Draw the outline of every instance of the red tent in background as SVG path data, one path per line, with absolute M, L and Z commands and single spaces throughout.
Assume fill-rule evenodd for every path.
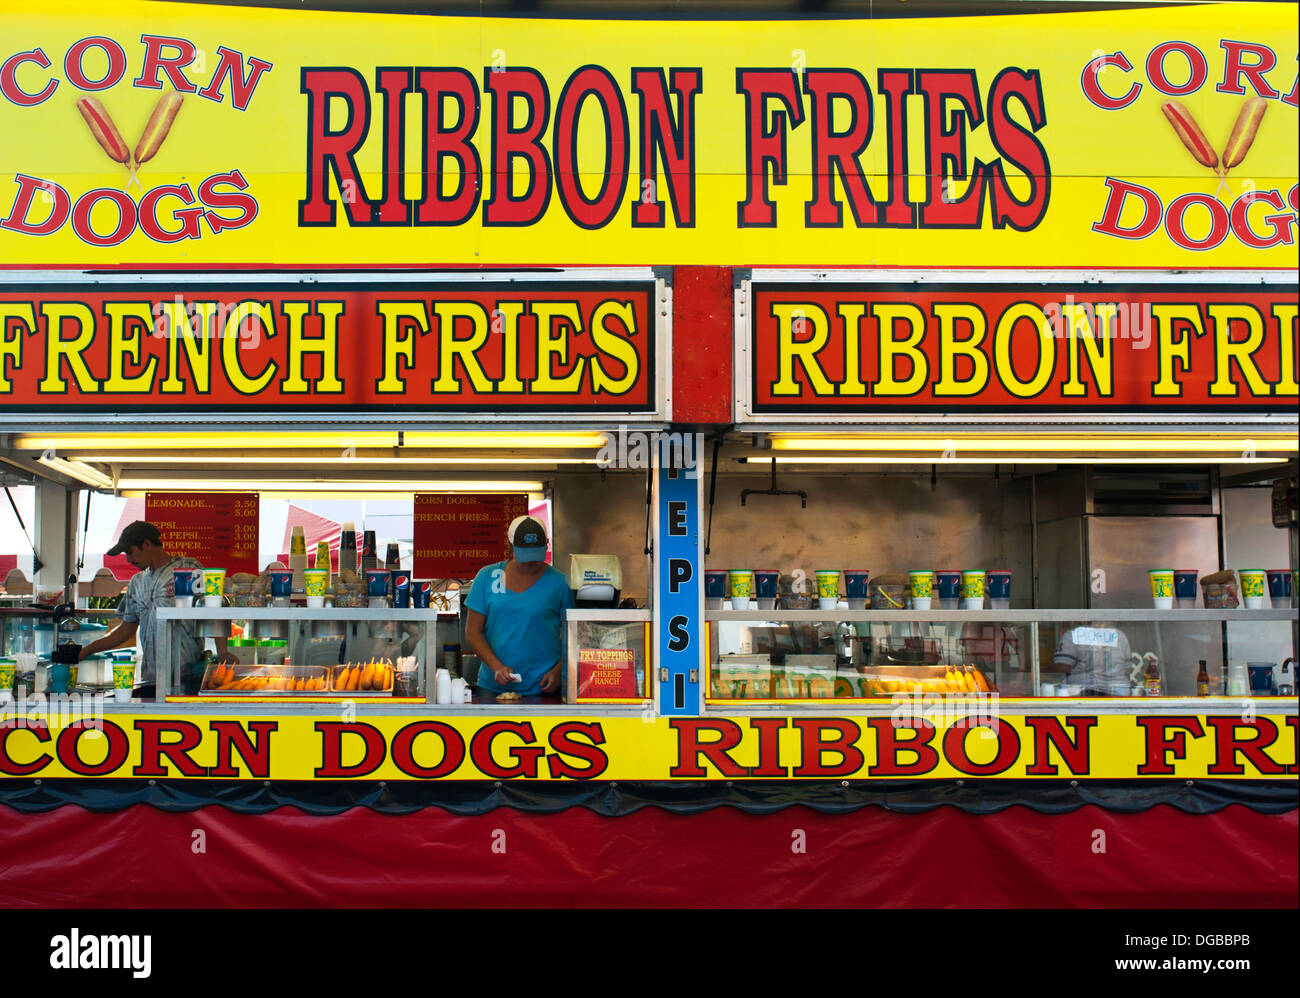
M 320 541 L 327 541 L 330 546 L 331 571 L 338 572 L 341 524 L 290 504 L 280 553 L 277 557 L 284 565 L 288 566 L 288 553 L 293 527 L 301 525 L 304 529 L 309 566 L 313 566 L 316 547 Z

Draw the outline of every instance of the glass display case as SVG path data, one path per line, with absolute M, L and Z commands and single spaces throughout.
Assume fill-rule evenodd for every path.
M 56 645 L 63 641 L 73 641 L 79 644 L 87 644 L 107 633 L 108 626 L 75 617 L 63 617 L 56 622 L 51 608 L 34 606 L 0 606 L 0 657 L 15 657 L 21 654 L 33 654 L 42 659 L 48 659 Z
M 647 610 L 611 609 L 580 609 L 567 611 L 567 656 L 565 698 L 568 704 L 626 704 L 641 703 L 652 699 L 648 664 L 651 660 L 651 613 Z
M 442 665 L 441 646 L 457 642 L 457 615 L 428 609 L 354 608 L 195 607 L 159 609 L 158 660 L 168 667 L 159 670 L 158 700 L 194 697 L 209 699 L 264 697 L 274 699 L 385 698 L 423 701 L 434 697 L 433 671 Z
M 1103 697 L 1294 696 L 1295 610 L 1003 610 L 980 611 L 842 610 L 710 611 L 707 616 L 706 702 L 720 706 L 754 703 L 871 700 L 902 694 L 997 694 L 1001 697 Z

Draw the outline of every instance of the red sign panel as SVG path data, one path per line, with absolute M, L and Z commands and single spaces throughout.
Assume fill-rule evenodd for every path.
M 653 283 L 638 284 L 418 286 L 398 285 L 385 289 L 289 285 L 145 286 L 123 291 L 72 288 L 38 294 L 16 286 L 0 286 L 0 408 L 29 408 L 57 403 L 62 409 L 273 409 L 514 411 L 645 412 L 655 411 Z
M 634 650 L 629 648 L 583 648 L 578 651 L 578 700 L 637 699 L 641 694 L 637 687 L 634 660 Z
M 1189 288 L 965 286 L 937 290 L 903 286 L 774 287 L 756 285 L 753 296 L 751 409 L 755 413 L 856 413 L 903 407 L 937 409 L 1280 409 L 1297 405 L 1297 288 L 1261 291 L 1227 286 Z
M 413 511 L 413 574 L 420 579 L 472 578 L 483 566 L 506 558 L 506 529 L 514 517 L 528 514 L 528 497 L 523 495 L 415 494 Z
M 145 520 L 158 528 L 164 548 L 172 554 L 196 559 L 206 567 L 226 569 L 227 577 L 240 573 L 259 574 L 259 533 L 260 519 L 258 493 L 150 493 L 145 498 Z

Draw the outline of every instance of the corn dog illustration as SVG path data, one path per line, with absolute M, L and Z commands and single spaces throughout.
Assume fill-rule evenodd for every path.
M 76 101 L 77 108 L 87 123 L 93 136 L 109 157 L 114 161 L 130 167 L 131 151 L 122 138 L 111 116 L 98 99 L 93 97 L 82 97 Z
M 168 134 L 183 101 L 182 94 L 172 92 L 159 98 L 133 153 L 136 167 L 150 160 L 157 154 Z
M 1217 172 L 1220 157 L 1202 131 L 1190 111 L 1179 101 L 1170 100 L 1163 103 L 1161 109 L 1181 141 L 1195 159 L 1203 165 Z
M 1259 96 L 1245 102 L 1239 112 L 1227 143 L 1223 151 L 1221 176 L 1226 174 L 1230 169 L 1241 164 L 1254 142 L 1264 114 L 1267 109 L 1267 101 Z
M 126 190 L 133 184 L 143 190 L 137 175 L 138 167 L 156 155 L 167 137 L 183 100 L 182 95 L 174 92 L 160 97 L 133 152 L 126 144 L 107 110 L 97 98 L 83 97 L 77 101 L 77 106 L 96 140 L 111 159 L 126 166 L 128 170 Z

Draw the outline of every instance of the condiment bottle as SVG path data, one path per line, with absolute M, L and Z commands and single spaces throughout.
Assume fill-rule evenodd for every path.
M 1145 689 L 1146 696 L 1161 696 L 1161 682 L 1158 665 L 1158 659 L 1153 655 L 1146 656 Z
M 440 705 L 448 705 L 452 703 L 451 696 L 452 684 L 450 672 L 444 668 L 436 669 L 435 679 L 436 703 Z
M 1197 696 L 1208 696 L 1209 692 L 1209 678 L 1206 660 L 1199 660 L 1199 670 L 1196 679 L 1196 692 Z

